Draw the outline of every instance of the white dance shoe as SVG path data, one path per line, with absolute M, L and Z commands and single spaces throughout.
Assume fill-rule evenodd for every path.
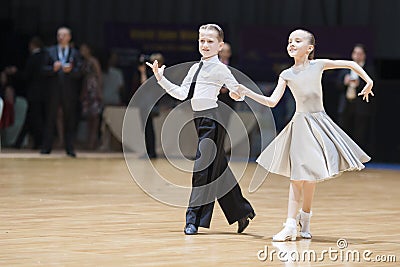
M 287 218 L 286 223 L 282 224 L 284 225 L 284 227 L 280 232 L 273 236 L 273 237 L 272 241 L 279 242 L 291 241 L 295 241 L 297 236 L 297 231 L 296 220 L 291 218 Z
M 300 236 L 303 238 L 307 239 L 311 239 L 312 237 L 311 233 L 310 232 L 310 220 L 312 215 L 312 211 L 309 213 L 304 212 L 301 208 L 299 211 L 299 213 L 296 218 L 297 223 L 300 227 Z

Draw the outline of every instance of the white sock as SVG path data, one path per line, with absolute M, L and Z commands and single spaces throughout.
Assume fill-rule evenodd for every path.
M 310 231 L 310 221 L 312 214 L 312 212 L 308 213 L 304 212 L 301 208 L 300 213 L 300 218 L 302 227 L 301 228 L 301 232 L 309 233 Z
M 296 228 L 296 220 L 292 218 L 287 218 L 286 221 L 285 226 L 288 227 L 292 228 Z

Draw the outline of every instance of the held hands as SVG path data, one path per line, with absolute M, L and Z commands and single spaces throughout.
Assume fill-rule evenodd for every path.
M 241 99 L 242 99 L 242 95 L 243 96 L 243 100 L 245 95 L 243 91 L 244 90 L 245 90 L 243 85 L 239 84 L 236 92 L 232 91 L 229 91 L 229 95 L 233 100 L 237 101 Z
M 63 65 L 62 68 L 62 69 L 64 73 L 68 73 L 72 71 L 72 65 L 69 63 L 67 63 Z
M 241 99 L 240 95 L 237 94 L 231 91 L 230 90 L 229 95 L 233 100 L 237 100 Z
M 159 67 L 158 62 L 156 59 L 152 64 L 148 62 L 145 64 L 151 68 L 152 68 L 154 74 L 158 82 L 159 81 L 162 79 L 165 67 L 165 65 Z
M 65 73 L 70 73 L 72 70 L 72 63 L 68 63 L 62 64 L 62 62 L 60 61 L 55 61 L 53 64 L 53 70 L 54 72 L 58 72 L 60 69 Z
M 372 81 L 368 83 L 367 83 L 363 89 L 358 95 L 359 96 L 363 96 L 363 100 L 366 100 L 364 101 L 369 102 L 369 95 L 374 96 L 374 93 L 372 91 L 373 83 Z
M 229 94 L 231 98 L 237 101 L 240 100 L 244 100 L 245 96 L 251 91 L 250 89 L 241 84 L 240 83 L 236 92 L 230 91 Z

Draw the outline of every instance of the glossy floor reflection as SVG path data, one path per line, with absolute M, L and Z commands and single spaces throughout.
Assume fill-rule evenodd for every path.
M 0 247 L 0 266 L 395 266 L 399 264 L 377 262 L 376 256 L 386 256 L 395 255 L 400 261 L 400 193 L 400 171 L 368 169 L 361 172 L 347 173 L 336 179 L 317 184 L 311 227 L 313 240 L 298 239 L 294 242 L 278 243 L 272 241 L 272 235 L 280 230 L 285 219 L 289 181 L 281 176 L 270 175 L 257 192 L 250 194 L 247 190 L 256 164 L 239 162 L 230 163 L 234 172 L 245 168 L 245 173 L 241 183 L 243 192 L 255 208 L 257 215 L 243 234 L 236 234 L 237 224 L 229 226 L 217 204 L 210 229 L 200 229 L 199 234 L 194 236 L 183 235 L 185 208 L 174 207 L 155 200 L 141 190 L 132 178 L 122 157 L 87 155 L 83 156 L 78 154 L 78 158 L 74 159 L 61 155 L 44 157 L 26 155 L 18 158 L 1 154 L 0 161 Z M 334 260 L 325 252 L 323 261 L 318 261 L 324 250 L 371 252 L 370 257 L 376 262 Z M 190 185 L 190 174 L 176 175 L 165 159 L 152 160 L 152 166 L 174 183 L 182 185 Z M 277 255 L 300 255 L 305 251 L 315 251 L 318 260 L 280 260 Z M 149 175 L 147 163 L 140 159 L 132 159 L 137 172 L 151 180 L 156 178 Z M 267 247 L 269 253 L 274 250 L 273 259 L 269 256 L 264 260 L 262 251 Z M 347 242 L 347 248 L 340 249 L 337 243 L 340 238 Z

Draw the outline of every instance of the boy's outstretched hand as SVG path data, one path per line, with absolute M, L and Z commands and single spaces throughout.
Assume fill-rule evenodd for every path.
M 152 68 L 154 74 L 158 82 L 159 81 L 162 79 L 164 70 L 165 69 L 165 65 L 159 67 L 158 62 L 156 59 L 152 64 L 148 62 L 145 64 L 151 68 Z

